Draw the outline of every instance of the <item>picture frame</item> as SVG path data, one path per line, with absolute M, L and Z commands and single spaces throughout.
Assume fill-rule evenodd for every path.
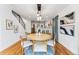
M 6 30 L 13 30 L 13 21 L 9 19 L 6 19 Z
M 16 17 L 19 22 L 23 27 L 25 29 L 26 29 L 25 26 L 25 24 L 22 18 L 19 14 L 12 10 L 12 14 Z
M 70 26 L 64 27 L 60 26 L 60 33 L 65 35 L 74 36 L 74 26 Z
M 72 12 L 60 18 L 60 33 L 65 35 L 74 36 L 74 34 L 75 28 L 74 30 L 75 26 L 74 27 L 75 22 L 74 15 L 75 17 L 74 13 L 76 12 Z
M 14 33 L 18 33 L 19 30 L 17 25 L 14 25 Z
M 72 24 L 76 22 L 75 21 L 74 16 L 75 18 L 74 13 L 76 12 L 72 12 L 68 14 L 62 17 L 61 17 L 60 21 L 60 25 L 68 24 Z

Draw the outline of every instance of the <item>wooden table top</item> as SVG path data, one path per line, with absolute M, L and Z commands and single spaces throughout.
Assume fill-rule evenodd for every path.
M 34 40 L 41 41 L 48 40 L 52 38 L 52 35 L 47 34 L 43 34 L 39 33 L 41 34 L 38 33 L 34 34 L 30 34 L 26 36 L 30 39 L 27 40 Z

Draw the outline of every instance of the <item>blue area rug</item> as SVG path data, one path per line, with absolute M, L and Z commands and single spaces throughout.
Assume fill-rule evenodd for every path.
M 24 49 L 24 55 L 54 55 L 54 49 L 50 46 L 48 44 L 47 49 L 47 53 L 45 52 L 34 52 L 33 54 L 32 47 L 33 46 L 30 46 Z

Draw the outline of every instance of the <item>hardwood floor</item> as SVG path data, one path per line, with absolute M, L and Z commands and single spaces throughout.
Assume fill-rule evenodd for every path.
M 1 52 L 0 51 L 0 55 L 23 55 L 23 48 L 21 46 L 21 40 L 15 43 L 15 44 L 10 47 L 9 47 Z M 69 51 L 69 50 L 59 43 L 56 43 L 55 46 L 55 55 L 75 55 L 73 53 Z M 26 41 L 26 39 L 22 40 L 25 41 Z
M 0 51 L 0 55 L 22 55 L 23 54 L 23 50 L 21 46 L 21 40 L 17 42 L 11 46 L 1 52 Z
M 73 53 L 69 51 L 69 50 L 59 43 L 56 43 L 55 46 L 55 55 L 75 55 Z

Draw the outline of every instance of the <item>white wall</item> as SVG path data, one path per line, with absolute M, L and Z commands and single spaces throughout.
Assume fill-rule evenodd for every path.
M 77 8 L 75 19 L 76 17 L 76 35 L 78 42 L 78 55 L 79 53 L 79 5 L 77 6 L 78 8 L 78 10 Z
M 12 8 L 13 9 L 11 5 L 5 5 L 7 4 L 3 5 L 0 5 L 0 51 L 1 51 L 7 48 L 18 41 L 19 39 L 20 41 L 20 35 L 23 35 L 21 36 L 25 35 L 25 32 L 22 26 L 21 27 L 21 23 L 20 25 L 19 23 L 16 18 L 15 18 L 11 12 Z M 19 27 L 19 32 L 18 33 L 14 33 L 14 31 L 12 30 L 6 30 L 6 19 L 12 20 L 14 24 L 14 25 L 18 25 Z
M 78 47 L 79 43 L 79 40 L 78 35 L 79 37 L 78 33 L 79 35 L 79 24 L 78 26 L 79 22 L 79 18 L 78 20 L 79 16 L 79 11 L 78 13 L 79 9 L 79 5 L 69 5 L 68 7 L 62 10 L 59 14 L 59 21 L 60 19 L 60 18 L 74 11 L 75 11 L 75 20 L 74 18 L 75 22 L 75 27 L 74 31 L 75 29 L 74 33 L 75 31 L 75 36 L 71 36 L 60 34 L 60 27 L 59 30 L 59 42 L 72 52 L 72 53 L 77 54 L 78 54 L 78 49 L 79 45 Z M 60 21 L 59 23 L 59 28 L 60 26 Z

